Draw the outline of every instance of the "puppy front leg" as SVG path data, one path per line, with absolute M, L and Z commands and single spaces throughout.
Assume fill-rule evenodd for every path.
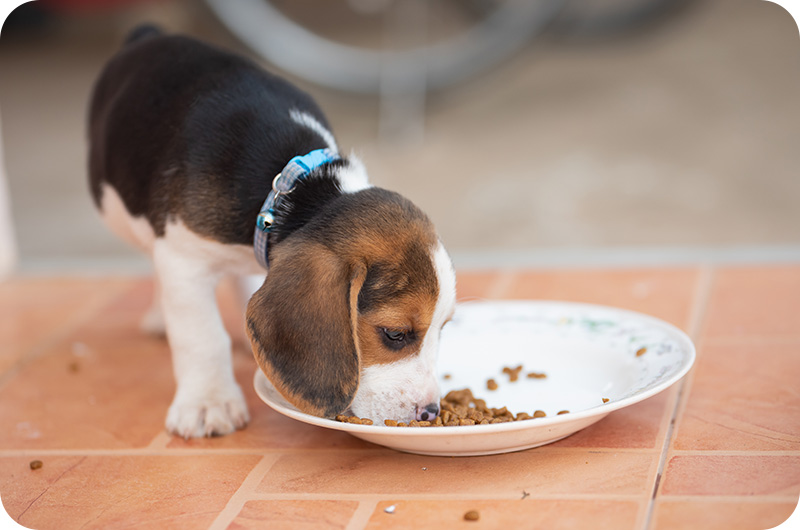
M 243 394 L 234 377 L 231 356 L 231 341 L 225 329 L 216 304 L 215 289 L 220 277 L 202 257 L 194 257 L 171 247 L 168 239 L 159 239 L 154 245 L 153 258 L 161 289 L 161 302 L 177 386 L 176 394 L 168 412 L 166 426 L 169 431 L 185 438 L 227 434 L 248 424 L 249 416 Z

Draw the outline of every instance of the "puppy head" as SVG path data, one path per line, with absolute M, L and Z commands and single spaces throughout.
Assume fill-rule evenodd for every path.
M 291 403 L 304 412 L 327 417 L 348 411 L 381 424 L 385 418 L 404 421 L 436 415 L 439 395 L 435 366 L 440 330 L 453 312 L 455 301 L 455 277 L 449 257 L 436 236 L 433 226 L 424 214 L 400 195 L 371 187 L 357 193 L 344 195 L 304 226 L 273 248 L 270 271 L 262 288 L 252 297 L 247 310 L 247 327 L 257 362 L 278 391 Z
M 405 421 L 433 418 L 438 411 L 439 391 L 436 375 L 436 364 L 440 331 L 453 312 L 455 301 L 455 278 L 449 257 L 439 242 L 423 242 L 416 236 L 410 236 L 416 238 L 404 247 L 400 246 L 389 261 L 376 262 L 370 266 L 359 296 L 358 334 L 361 356 L 361 382 L 350 408 L 356 416 L 370 418 L 381 423 L 386 419 Z

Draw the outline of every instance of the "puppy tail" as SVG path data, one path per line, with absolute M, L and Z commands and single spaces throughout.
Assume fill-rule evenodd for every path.
M 124 43 L 125 47 L 139 41 L 152 37 L 162 35 L 163 31 L 158 26 L 149 23 L 145 23 L 137 26 L 129 33 Z

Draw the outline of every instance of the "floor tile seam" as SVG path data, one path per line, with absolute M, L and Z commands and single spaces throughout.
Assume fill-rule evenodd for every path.
M 687 420 L 697 424 L 714 427 L 717 432 L 714 436 L 721 440 L 725 440 L 727 433 L 737 436 L 743 436 L 755 442 L 761 448 L 730 448 L 735 444 L 719 443 L 694 443 L 691 437 L 675 441 L 670 449 L 670 454 L 751 455 L 767 455 L 796 454 L 800 453 L 800 436 L 796 433 L 786 433 L 775 429 L 747 423 L 742 420 L 723 415 L 722 418 L 714 418 L 711 413 L 703 414 L 696 410 L 687 410 L 681 412 L 681 421 Z M 725 422 L 741 422 L 742 426 Z M 697 447 L 703 445 L 707 447 Z
M 664 454 L 661 454 L 665 464 L 670 458 L 674 449 L 674 444 L 680 432 L 680 429 L 691 397 L 696 371 L 697 363 L 684 378 L 682 382 L 680 392 L 673 411 L 670 425 L 672 432 L 669 442 L 664 447 Z
M 681 456 L 725 456 L 736 457 L 743 456 L 766 457 L 780 457 L 785 456 L 800 457 L 800 450 L 746 450 L 688 450 L 672 449 L 670 454 L 672 457 Z
M 116 297 L 120 295 L 126 288 L 130 288 L 130 284 L 122 282 L 115 288 L 92 300 L 86 307 L 74 314 L 54 330 L 47 334 L 33 345 L 25 349 L 19 357 L 0 377 L 0 388 L 2 388 L 26 367 L 45 355 L 59 343 L 71 335 L 74 331 L 87 322 L 103 307 Z
M 699 503 L 708 502 L 723 502 L 756 504 L 761 503 L 797 503 L 800 495 L 702 495 L 685 495 L 667 494 L 658 496 L 657 503 L 674 502 L 695 502 Z
M 632 528 L 639 530 L 643 530 L 644 529 L 648 519 L 650 511 L 650 502 L 651 500 L 648 494 L 647 498 L 643 498 L 640 502 L 636 512 L 636 517 Z
M 687 323 L 686 332 L 696 345 L 699 342 L 705 322 L 713 288 L 716 282 L 716 269 L 709 265 L 705 265 L 698 268 L 697 277 L 695 281 L 689 313 L 687 317 Z
M 701 342 L 704 324 L 706 320 L 711 296 L 716 279 L 715 269 L 710 266 L 705 266 L 700 269 L 695 288 L 691 312 L 691 319 L 687 327 L 687 333 L 696 346 Z M 674 439 L 680 428 L 680 424 L 691 396 L 697 365 L 697 360 L 701 353 L 697 351 L 694 365 L 687 375 L 682 380 L 672 409 L 668 427 L 668 433 L 662 448 L 661 462 L 659 474 L 663 474 L 664 465 L 672 448 Z
M 7 449 L 0 450 L 0 457 L 41 456 L 117 456 L 121 457 L 128 456 L 172 456 L 176 457 L 197 456 L 263 456 L 280 455 L 285 452 L 280 450 L 246 449 L 241 450 L 231 449 L 220 450 L 216 449 L 198 449 L 194 450 L 159 448 L 153 449 L 145 448 L 97 449 Z
M 312 453 L 316 455 L 325 454 L 337 455 L 359 453 L 365 453 L 369 455 L 378 456 L 388 454 L 379 449 L 305 449 L 277 448 L 273 449 L 263 448 L 183 448 L 153 447 L 147 446 L 139 448 L 101 449 L 81 448 L 68 449 L 52 448 L 30 449 L 0 449 L 0 457 L 29 456 L 41 455 L 46 456 L 187 456 L 219 455 L 223 456 L 254 455 L 263 456 L 276 454 L 281 455 L 294 455 Z M 574 448 L 570 447 L 554 449 L 540 448 L 531 455 L 607 454 L 605 455 L 621 454 L 650 455 L 659 454 L 655 448 Z M 444 456 L 421 455 L 406 453 L 395 453 L 399 456 L 408 456 L 445 461 L 449 461 L 454 457 Z M 459 459 L 486 458 L 484 455 L 474 457 L 455 457 Z
M 654 514 L 657 499 L 665 471 L 671 444 L 678 422 L 677 416 L 682 402 L 682 397 L 685 392 L 688 396 L 688 386 L 687 382 L 692 378 L 692 372 L 679 383 L 679 389 L 674 403 L 672 404 L 670 417 L 664 438 L 662 448 L 659 457 L 656 472 L 646 513 L 641 529 L 648 530 L 652 528 L 655 521 Z
M 155 435 L 151 442 L 144 448 L 147 450 L 164 450 L 168 448 L 168 445 L 172 439 L 172 435 L 171 435 L 164 430 Z
M 279 454 L 265 455 L 256 463 L 236 490 L 231 496 L 225 506 L 219 513 L 208 529 L 211 530 L 222 530 L 227 528 L 241 511 L 244 505 L 255 489 L 263 480 L 269 472 L 272 467 L 279 458 Z
M 613 455 L 618 454 L 649 455 L 658 454 L 658 449 L 651 447 L 638 448 L 590 447 L 552 447 L 544 446 L 535 448 L 493 455 L 455 456 L 443 456 L 409 453 L 398 451 L 386 452 L 389 450 L 380 448 L 368 449 L 353 448 L 349 449 L 275 449 L 287 455 L 294 455 L 312 452 L 317 455 L 327 453 L 333 455 L 361 453 L 367 456 L 374 456 L 391 455 L 401 457 L 412 457 L 440 462 L 455 460 L 469 461 L 475 459 L 486 459 L 526 453 L 530 456 L 595 454 Z
M 245 502 L 252 501 L 296 501 L 301 500 L 317 501 L 321 500 L 340 501 L 372 501 L 376 502 L 401 501 L 523 501 L 538 500 L 549 501 L 562 500 L 626 502 L 643 502 L 647 499 L 644 493 L 619 494 L 569 493 L 557 493 L 543 494 L 529 493 L 523 498 L 522 491 L 518 494 L 460 493 L 438 493 L 434 492 L 412 493 L 405 492 L 395 493 L 334 493 L 330 492 L 314 493 L 305 493 L 289 492 L 285 493 L 263 492 L 254 492 L 247 497 Z
M 661 450 L 660 458 L 647 517 L 645 528 L 649 528 L 652 523 L 654 501 L 658 494 L 660 483 L 664 473 L 670 450 L 684 410 L 689 399 L 694 378 L 694 368 L 687 375 L 680 383 L 674 401 L 671 406 Z M 715 281 L 715 269 L 708 265 L 700 266 L 694 290 L 690 315 L 687 325 L 687 333 L 696 345 L 701 335 Z
M 688 401 L 694 376 L 694 368 L 679 384 L 676 398 L 672 406 L 661 450 L 657 469 L 644 521 L 641 528 L 648 530 L 654 525 L 654 516 L 655 502 L 659 494 L 660 485 L 666 470 L 666 466 L 673 439 L 679 426 L 680 419 Z M 700 267 L 694 288 L 687 326 L 687 334 L 692 340 L 694 344 L 698 343 L 705 323 L 711 296 L 716 279 L 716 272 L 714 267 L 710 265 L 704 265 Z
M 358 505 L 344 530 L 360 530 L 366 527 L 377 507 L 379 500 L 375 499 L 365 499 L 358 501 Z
M 664 467 L 664 448 L 669 446 L 670 441 L 675 425 L 675 412 L 680 400 L 681 394 L 688 378 L 692 375 L 689 374 L 675 386 L 665 406 L 656 440 L 659 447 L 656 457 L 648 470 L 648 495 L 646 501 L 637 514 L 635 528 L 645 530 L 652 524 L 653 513 L 655 509 L 654 498 L 659 487 Z
M 670 389 L 672 392 L 664 408 L 656 440 L 656 446 L 661 448 L 657 450 L 660 458 L 663 453 L 664 445 L 671 430 L 674 429 L 676 420 L 675 413 L 683 387 L 692 376 L 691 371 L 679 383 Z

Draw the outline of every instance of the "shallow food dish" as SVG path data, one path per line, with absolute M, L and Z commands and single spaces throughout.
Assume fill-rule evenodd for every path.
M 468 387 L 490 407 L 506 407 L 513 412 L 546 411 L 547 417 L 508 423 L 452 427 L 392 427 L 343 423 L 302 413 L 284 399 L 258 369 L 255 374 L 254 386 L 261 399 L 278 412 L 305 423 L 347 432 L 361 439 L 402 451 L 428 455 L 455 456 L 487 455 L 521 450 L 557 441 L 600 420 L 609 413 L 646 399 L 670 387 L 687 373 L 695 360 L 695 348 L 688 336 L 672 325 L 650 316 L 615 308 L 574 303 L 542 301 L 469 302 L 458 306 L 454 318 L 442 331 L 439 366 L 442 396 L 450 390 Z M 519 379 L 512 383 L 502 368 L 523 366 Z M 499 386 L 494 392 L 487 389 L 487 379 L 494 379 Z M 545 373 L 545 378 L 525 377 L 528 372 Z M 556 415 L 565 409 L 570 413 Z

